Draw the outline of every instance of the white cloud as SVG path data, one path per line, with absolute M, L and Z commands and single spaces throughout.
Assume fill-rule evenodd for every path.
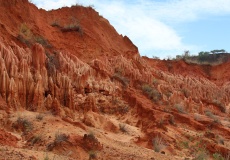
M 32 0 L 32 2 L 36 4 L 39 7 L 37 8 L 42 8 L 48 10 L 62 8 L 60 7 L 66 6 L 71 7 L 69 6 L 74 5 L 79 1 L 77 0 Z
M 218 15 L 230 14 L 230 0 L 167 0 L 163 1 L 143 0 L 128 1 L 124 0 L 34 0 L 38 7 L 49 9 L 54 9 L 59 8 L 63 6 L 70 6 L 77 3 L 85 5 L 94 5 L 97 11 L 106 18 L 107 18 L 120 34 L 127 35 L 134 43 L 138 47 L 141 54 L 143 55 L 147 55 L 151 57 L 154 52 L 158 52 L 161 54 L 157 55 L 162 58 L 166 56 L 171 54 L 173 57 L 177 54 L 181 54 L 184 50 L 197 50 L 198 46 L 194 46 L 191 44 L 183 44 L 183 37 L 177 33 L 175 29 L 171 27 L 175 24 L 181 24 L 189 21 L 193 21 L 198 19 L 203 16 Z
M 129 4 L 119 1 L 113 1 L 108 4 L 106 2 L 99 5 L 95 5 L 96 9 L 98 9 L 100 14 L 101 14 L 110 20 L 111 24 L 116 28 L 118 32 L 129 37 L 139 49 L 139 51 L 142 55 L 146 55 L 150 57 L 153 55 L 153 52 L 160 51 L 168 51 L 168 55 L 173 52 L 175 54 L 184 53 L 182 52 L 189 47 L 183 44 L 182 43 L 182 38 L 176 33 L 174 29 L 163 23 L 153 16 L 147 13 L 145 6 L 139 5 L 140 3 Z M 163 54 L 160 54 L 159 57 L 164 58 Z
M 173 0 L 161 2 L 156 2 L 148 0 L 147 1 L 149 2 L 148 5 L 144 5 L 144 1 L 141 1 L 142 5 L 148 12 L 150 14 L 159 19 L 181 22 L 182 21 L 189 21 L 199 19 L 200 16 L 207 15 L 216 15 L 229 14 L 230 12 L 230 0 Z

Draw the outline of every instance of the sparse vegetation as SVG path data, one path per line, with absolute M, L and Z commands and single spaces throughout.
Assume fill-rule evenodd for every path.
M 175 119 L 173 115 L 170 115 L 169 120 L 170 124 L 175 125 Z
M 69 138 L 66 134 L 57 132 L 55 135 L 55 138 L 54 143 L 59 144 L 63 142 L 64 142 L 68 141 L 68 137 Z
M 161 94 L 156 89 L 151 87 L 151 86 L 147 84 L 143 84 L 145 85 L 142 85 L 142 91 L 146 94 L 147 94 L 150 99 L 154 102 L 158 102 L 161 98 Z
M 184 95 L 187 99 L 190 95 L 190 92 L 186 89 L 182 89 L 181 91 Z
M 225 159 L 222 155 L 218 153 L 214 153 L 213 155 L 213 159 L 216 160 L 225 160 Z M 228 160 L 227 158 L 226 160 Z
M 57 52 L 55 52 L 52 54 L 48 52 L 46 52 L 46 55 L 48 58 L 46 62 L 46 65 L 48 73 L 49 76 L 53 76 L 54 75 L 56 70 L 60 69 L 59 53 Z
M 50 159 L 47 153 L 46 153 L 44 157 L 44 160 L 50 160 Z
M 43 114 L 39 113 L 40 114 L 36 115 L 36 119 L 39 121 L 43 120 L 44 116 Z
M 17 37 L 19 41 L 27 45 L 28 46 L 32 45 L 31 44 L 31 40 L 33 36 L 32 32 L 31 31 L 27 25 L 26 23 L 22 23 L 19 28 L 19 32 Z
M 124 132 L 122 133 L 127 133 L 128 132 L 127 128 L 125 124 L 119 124 L 119 127 L 120 131 Z
M 217 139 L 218 143 L 224 145 L 224 141 L 225 141 L 223 137 L 221 136 L 217 136 Z
M 19 35 L 23 36 L 24 38 L 28 40 L 31 39 L 33 35 L 30 29 L 27 25 L 26 23 L 22 23 L 19 28 Z
M 87 134 L 84 134 L 81 145 L 85 150 L 90 151 L 98 151 L 102 149 L 102 146 L 98 140 L 95 136 L 93 132 L 91 132 Z
M 77 18 L 73 17 L 68 18 L 70 19 L 70 23 L 61 28 L 61 31 L 64 32 L 72 32 L 76 31 L 77 32 L 82 36 L 84 32 L 83 31 L 82 26 L 81 28 L 80 22 Z
M 70 24 L 65 26 L 60 30 L 63 32 L 70 32 L 75 31 L 80 33 L 80 35 L 83 35 L 83 31 L 82 27 L 78 24 Z
M 180 145 L 183 149 L 184 148 L 188 149 L 189 147 L 189 142 L 187 141 L 182 141 L 181 143 L 180 141 Z
M 215 105 L 219 108 L 221 112 L 226 113 L 226 108 L 220 101 L 216 100 L 214 100 L 213 103 Z
M 31 131 L 33 128 L 33 124 L 28 120 L 24 118 L 20 117 L 19 116 L 17 120 L 13 125 L 13 127 L 17 129 L 17 130 L 21 130 L 26 133 Z
M 211 118 L 212 120 L 213 118 L 213 123 L 217 123 L 220 124 L 221 123 L 217 116 L 216 116 L 210 111 L 205 111 L 205 115 Z
M 113 78 L 119 81 L 126 87 L 129 85 L 129 79 L 123 76 L 122 74 L 118 73 L 114 73 Z
M 159 84 L 158 79 L 154 78 L 152 82 L 154 86 L 157 86 Z
M 61 133 L 57 132 L 55 135 L 55 137 L 54 142 L 52 142 L 47 145 L 47 149 L 48 151 L 52 151 L 54 147 L 59 145 L 63 142 L 68 142 L 69 136 L 63 133 Z
M 188 113 L 185 111 L 184 105 L 183 107 L 181 104 L 175 104 L 174 106 L 177 110 L 179 112 L 184 114 Z
M 194 114 L 194 118 L 197 122 L 198 121 L 201 119 L 200 115 L 196 114 Z
M 40 36 L 35 36 L 33 37 L 35 42 L 40 44 L 44 47 L 51 48 L 52 46 L 51 45 L 44 37 Z
M 152 140 L 153 148 L 155 152 L 159 152 L 166 147 L 162 139 L 163 138 L 156 136 L 158 137 L 156 137 Z
M 91 150 L 92 151 L 89 151 L 88 155 L 89 153 L 89 160 L 96 159 L 97 157 L 97 155 L 95 151 Z
M 61 27 L 58 20 L 57 19 L 55 20 L 51 23 L 52 28 L 53 27 Z
M 95 134 L 91 131 L 91 133 L 90 131 L 88 135 L 87 133 L 87 137 L 88 137 L 92 140 L 96 140 Z
M 51 48 L 52 46 L 45 38 L 39 35 L 35 36 L 31 30 L 26 23 L 22 23 L 19 28 L 19 32 L 17 38 L 19 41 L 25 44 L 29 47 L 35 43 L 39 43 L 40 44 L 44 47 Z
M 173 60 L 180 60 L 182 59 L 188 63 L 192 63 L 206 65 L 217 65 L 227 61 L 226 56 L 227 52 L 223 49 L 219 49 L 219 50 L 206 51 L 202 51 L 197 54 L 199 55 L 190 55 L 189 51 L 185 51 L 182 55 L 177 55 L 175 59 Z
M 41 135 L 36 135 L 32 137 L 31 140 L 31 144 L 33 145 L 40 141 L 41 141 Z
M 119 105 L 117 108 L 117 112 L 121 113 L 119 114 L 124 114 L 128 113 L 129 109 L 129 106 L 127 105 Z
M 111 103 L 112 101 L 112 104 L 116 107 L 113 108 L 113 112 L 112 113 L 116 112 L 120 114 L 126 114 L 129 110 L 129 106 L 126 104 L 125 104 L 123 100 L 119 99 L 120 98 L 113 97 Z
M 213 120 L 213 123 L 221 124 L 221 123 L 219 119 L 219 117 L 218 119 L 216 115 Z
M 209 156 L 208 155 L 205 151 L 202 151 L 198 152 L 198 153 L 194 159 L 195 160 L 207 160 Z
M 211 118 L 214 118 L 214 116 L 212 112 L 210 111 L 205 111 L 205 115 Z

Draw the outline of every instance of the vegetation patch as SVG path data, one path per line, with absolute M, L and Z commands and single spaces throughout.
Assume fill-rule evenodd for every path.
M 49 41 L 44 38 L 45 37 L 39 36 L 34 36 L 33 38 L 35 42 L 41 44 L 42 46 L 47 48 L 51 48 L 53 46 L 48 42 Z
M 97 151 L 102 150 L 103 147 L 95 136 L 93 132 L 88 133 L 90 134 L 84 134 L 84 136 L 81 143 L 82 148 L 83 148 L 88 151 Z
M 205 115 L 211 118 L 214 118 L 215 117 L 213 113 L 210 111 L 205 111 Z
M 92 150 L 88 152 L 89 156 L 89 160 L 96 159 L 97 157 L 97 153 L 93 150 Z
M 185 53 L 181 55 L 177 55 L 176 58 L 176 60 L 184 59 L 183 60 L 188 63 L 192 63 L 206 65 L 218 65 L 227 61 L 228 53 L 223 49 L 215 49 L 217 50 L 207 51 L 202 51 L 197 54 L 199 55 L 191 55 L 190 56 L 189 51 L 185 51 Z
M 219 102 L 221 101 L 215 100 L 213 102 L 214 106 L 215 105 L 219 108 L 221 112 L 226 113 L 226 107 L 222 104 L 224 103 Z
M 53 27 L 61 27 L 58 20 L 57 19 L 55 20 L 51 23 L 52 28 Z
M 47 72 L 48 70 L 48 76 L 52 76 L 55 75 L 55 71 L 60 69 L 59 53 L 56 52 L 52 53 L 46 52 L 46 55 L 48 58 L 46 62 Z
M 47 48 L 51 48 L 52 46 L 45 38 L 39 35 L 35 36 L 31 30 L 26 23 L 22 23 L 19 28 L 19 32 L 17 38 L 19 41 L 25 44 L 29 47 L 31 47 L 34 43 L 38 43 L 42 45 L 42 46 Z
M 170 115 L 169 120 L 169 122 L 171 125 L 175 125 L 175 119 L 173 115 Z
M 59 145 L 64 142 L 68 142 L 69 136 L 63 133 L 56 132 L 58 133 L 55 134 L 55 138 L 54 141 L 50 143 L 47 145 L 47 149 L 48 151 L 52 151 L 54 147 L 58 146 Z
M 32 137 L 29 141 L 30 141 L 32 145 L 34 145 L 39 142 L 41 141 L 41 135 L 36 135 Z
M 187 141 L 182 141 L 178 144 L 183 148 L 184 148 L 188 149 L 189 147 L 189 142 Z
M 33 123 L 26 119 L 21 117 L 18 117 L 17 121 L 13 124 L 13 128 L 17 129 L 15 130 L 20 130 L 25 133 L 30 132 L 33 128 Z
M 158 137 L 156 137 L 152 140 L 153 148 L 155 152 L 159 152 L 166 147 L 166 146 L 163 141 L 162 138 L 157 136 Z
M 117 80 L 122 83 L 122 86 L 123 84 L 126 88 L 128 86 L 130 81 L 128 81 L 130 80 L 122 75 L 123 74 L 118 73 L 114 73 L 114 74 L 112 78 Z
M 82 27 L 78 24 L 70 24 L 68 25 L 67 25 L 62 28 L 61 29 L 62 32 L 71 32 L 75 31 L 80 33 L 80 35 L 83 35 L 83 31 Z
M 180 104 L 175 104 L 174 106 L 177 110 L 180 114 L 181 113 L 186 114 L 187 112 L 185 110 L 184 106 L 183 106 Z
M 43 120 L 44 116 L 43 114 L 39 113 L 40 114 L 36 115 L 36 119 L 39 121 Z
M 198 152 L 195 158 L 195 160 L 205 160 L 209 158 L 207 157 L 209 157 L 207 152 L 203 151 L 199 151 L 201 152 Z
M 161 95 L 157 89 L 153 88 L 149 85 L 148 84 L 144 84 L 143 86 L 142 84 L 142 91 L 146 94 L 147 94 L 148 97 L 154 102 L 160 102 L 158 101 L 162 98 Z
M 215 153 L 212 155 L 214 160 L 225 160 L 225 159 L 222 155 L 218 153 Z M 228 159 L 227 158 L 227 160 L 228 160 Z
M 121 132 L 126 133 L 128 132 L 128 130 L 125 124 L 119 124 L 119 128 Z

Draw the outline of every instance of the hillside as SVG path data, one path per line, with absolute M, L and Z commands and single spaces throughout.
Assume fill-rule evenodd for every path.
M 119 35 L 109 22 L 91 7 L 75 6 L 62 8 L 57 10 L 47 11 L 38 8 L 27 0 L 14 0 L 10 1 L 0 0 L 0 121 L 0 159 L 56 159 L 61 160 L 66 159 L 71 160 L 75 159 L 84 160 L 90 159 L 119 160 L 142 160 L 201 159 L 211 159 L 224 158 L 229 160 L 230 154 L 230 90 L 229 75 L 230 62 L 226 62 L 216 66 L 192 64 L 182 60 L 176 61 L 157 60 L 139 56 L 138 49 L 127 36 Z

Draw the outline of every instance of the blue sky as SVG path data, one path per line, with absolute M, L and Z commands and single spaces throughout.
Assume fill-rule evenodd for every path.
M 216 49 L 224 49 L 230 53 L 230 0 L 131 0 L 54 0 L 33 0 L 31 1 L 39 7 L 47 10 L 60 8 L 63 6 L 70 6 L 74 4 L 79 4 L 87 6 L 93 5 L 95 9 L 113 25 L 120 35 L 127 35 L 139 49 L 140 54 L 150 57 L 155 56 L 162 58 L 174 57 L 179 54 L 183 54 L 184 50 L 189 50 L 191 54 L 196 54 L 201 51 L 210 51 Z

